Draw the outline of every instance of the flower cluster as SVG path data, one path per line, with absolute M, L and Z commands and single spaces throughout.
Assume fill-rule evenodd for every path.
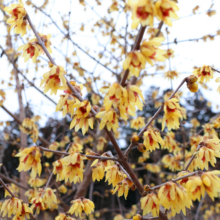
M 137 27 L 139 23 L 143 26 L 148 26 L 146 25 L 153 27 L 154 21 L 154 17 L 156 16 L 158 20 L 164 21 L 166 25 L 172 26 L 172 23 L 171 18 L 175 19 L 179 19 L 175 12 L 179 10 L 178 6 L 172 1 L 168 0 L 159 0 L 155 2 L 155 4 L 150 0 L 128 0 L 128 5 L 131 7 L 132 11 L 132 21 L 133 19 L 132 27 L 133 29 L 137 28 Z

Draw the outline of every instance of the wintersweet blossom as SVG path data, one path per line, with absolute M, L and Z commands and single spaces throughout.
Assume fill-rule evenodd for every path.
M 164 206 L 165 209 L 171 209 L 171 215 L 174 216 L 181 211 L 186 215 L 186 208 L 190 208 L 192 206 L 192 202 L 188 197 L 185 189 L 178 184 L 174 182 L 168 182 L 161 187 L 160 188 L 158 192 L 158 197 L 160 205 Z
M 137 130 L 143 128 L 145 124 L 145 118 L 143 117 L 138 117 L 135 119 L 131 120 L 131 124 L 130 127 L 136 129 Z
M 92 177 L 93 181 L 97 180 L 98 181 L 102 180 L 104 177 L 105 166 L 104 166 L 102 162 L 97 159 L 96 160 L 95 159 L 91 165 L 92 169 Z
M 172 98 L 172 99 L 165 101 L 164 106 L 164 115 L 162 123 L 162 130 L 164 130 L 165 126 L 166 123 L 168 130 L 175 129 L 179 128 L 179 119 L 183 117 L 182 116 L 179 110 L 180 110 L 180 107 L 179 102 L 176 98 Z
M 153 62 L 160 61 L 165 61 L 165 55 L 164 57 L 165 51 L 164 51 L 160 49 L 159 50 L 159 46 L 161 46 L 161 42 L 165 41 L 163 37 L 156 37 L 152 39 L 147 41 L 148 40 L 144 40 L 141 45 L 140 48 L 141 52 L 148 63 L 152 66 L 153 66 Z
M 206 82 L 204 83 L 211 81 L 209 80 L 213 78 L 213 74 L 214 74 L 211 67 L 209 66 L 207 66 L 203 65 L 202 67 L 198 68 L 193 71 L 193 74 L 198 77 L 198 82 L 203 82 L 201 83 Z
M 157 0 L 155 4 L 155 10 L 156 16 L 158 19 L 159 20 L 164 21 L 166 25 L 172 26 L 172 23 L 171 18 L 176 19 L 178 19 L 178 17 L 176 13 L 175 12 L 179 10 L 178 6 L 176 5 L 174 1 L 166 0 Z
M 55 206 L 58 202 L 57 203 L 57 198 L 55 194 L 53 193 L 57 190 L 53 190 L 50 188 L 46 188 L 43 193 L 42 199 L 43 197 L 43 202 L 45 203 L 48 208 L 50 208 L 54 207 L 54 204 Z
M 113 186 L 114 187 L 125 178 L 125 174 L 122 172 L 118 166 L 119 165 L 113 165 L 105 168 L 106 174 L 106 182 L 107 180 L 109 185 L 112 184 Z
M 142 26 L 144 26 L 148 25 L 152 27 L 153 25 L 155 9 L 154 11 L 154 5 L 152 1 L 150 0 L 137 0 L 139 1 L 133 0 L 129 0 L 128 3 L 129 7 L 130 5 L 132 9 L 132 21 L 133 19 L 132 25 L 132 29 L 138 28 L 137 27 L 140 22 Z
M 148 129 L 150 130 L 145 131 L 144 134 L 144 144 L 146 148 L 147 151 L 151 151 L 151 152 L 157 148 L 158 150 L 159 148 L 159 144 L 162 145 L 164 144 L 164 142 L 160 135 L 160 131 L 156 130 Z
M 18 213 L 16 214 L 12 220 L 25 220 L 26 218 L 30 219 L 30 214 L 33 214 L 33 212 L 30 207 L 29 207 L 27 203 L 23 203 L 22 205 L 22 209 L 20 214 Z
M 44 88 L 44 93 L 48 92 L 50 89 L 50 95 L 54 94 L 56 95 L 58 90 L 61 86 L 61 82 L 63 86 L 66 85 L 66 80 L 64 74 L 65 76 L 66 72 L 62 66 L 58 66 L 54 65 L 50 70 L 51 71 L 47 72 L 43 75 L 43 80 L 42 78 L 40 86 L 43 86 Z
M 145 216 L 147 214 L 151 213 L 153 217 L 159 216 L 159 201 L 158 197 L 155 193 L 151 193 L 146 196 L 141 198 L 140 203 L 141 201 L 141 208 L 143 211 L 143 216 Z
M 125 199 L 127 199 L 128 192 L 130 188 L 134 185 L 132 181 L 128 178 L 126 178 L 124 179 L 115 186 L 113 193 L 114 195 L 117 191 L 118 193 L 118 195 L 119 197 L 124 195 Z
M 138 77 L 141 70 L 141 69 L 145 69 L 146 61 L 145 57 L 138 51 L 133 51 L 129 53 L 128 54 L 126 58 L 123 63 L 123 68 L 124 70 L 129 69 L 131 75 L 133 75 L 137 77 Z
M 16 157 L 20 157 L 19 160 L 19 165 L 17 169 L 19 172 L 24 171 L 26 171 L 32 169 L 31 173 L 33 177 L 36 177 L 37 173 L 40 176 L 42 170 L 41 159 L 41 155 L 39 147 L 33 146 L 32 147 L 26 148 L 22 150 L 22 151 L 17 154 L 16 153 Z
M 60 213 L 59 215 L 55 217 L 55 220 L 76 220 L 76 219 L 69 216 L 63 213 Z
M 1 213 L 2 217 L 6 217 L 4 216 L 8 215 L 8 217 L 11 217 L 12 213 L 14 215 L 20 215 L 22 211 L 22 200 L 19 199 L 15 197 L 12 197 L 12 198 L 5 200 L 2 205 L 1 209 Z
M 19 4 L 12 4 L 8 7 L 5 7 L 4 10 L 5 11 L 11 16 L 7 21 L 8 22 L 6 23 L 11 25 L 11 30 L 14 26 L 14 33 L 18 34 L 22 34 L 20 35 L 23 36 L 26 34 L 26 30 L 29 26 L 27 22 L 27 13 L 24 7 L 23 1 L 19 0 Z
M 6 98 L 6 93 L 2 90 L 0 88 L 0 98 L 1 96 L 0 102 L 0 106 L 3 106 L 3 104 Z
M 81 199 L 77 199 L 70 202 L 74 204 L 70 207 L 70 208 L 68 212 L 69 213 L 72 215 L 74 213 L 75 215 L 80 217 L 81 218 L 82 211 L 84 211 L 86 214 L 87 215 L 93 212 L 94 212 L 94 207 L 95 209 L 94 203 L 88 199 L 83 198 L 79 198 Z

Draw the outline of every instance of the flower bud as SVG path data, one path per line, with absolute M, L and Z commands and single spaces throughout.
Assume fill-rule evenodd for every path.
M 198 91 L 198 85 L 195 81 L 194 83 L 189 83 L 187 84 L 187 88 L 192 92 L 194 93 Z
M 194 83 L 199 79 L 194 75 L 190 75 L 190 76 L 186 78 L 187 85 L 188 84 Z
M 133 135 L 131 141 L 133 143 L 140 141 L 139 140 L 139 136 L 137 135 Z
M 151 187 L 148 185 L 144 185 L 144 190 L 146 191 L 150 191 Z

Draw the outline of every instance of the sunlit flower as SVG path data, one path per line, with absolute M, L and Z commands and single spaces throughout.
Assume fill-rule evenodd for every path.
M 103 151 L 104 150 L 104 146 L 107 142 L 107 140 L 103 137 L 99 137 L 98 140 L 97 147 L 96 145 L 97 151 Z
M 27 21 L 27 13 L 24 7 L 23 1 L 19 0 L 19 4 L 13 4 L 8 7 L 5 7 L 4 10 L 11 16 L 7 21 L 8 24 L 11 24 L 11 30 L 14 26 L 14 33 L 19 34 L 21 34 L 21 36 L 25 36 L 23 35 L 26 34 L 26 28 L 29 27 Z
M 124 70 L 129 69 L 131 75 L 133 75 L 137 77 L 138 77 L 141 70 L 141 69 L 145 69 L 146 61 L 145 57 L 140 52 L 136 51 L 133 51 L 129 53 L 128 54 L 126 58 L 123 63 L 123 68 Z
M 70 202 L 74 204 L 71 206 L 69 211 L 67 212 L 70 213 L 72 216 L 73 212 L 75 215 L 80 217 L 81 218 L 82 211 L 84 211 L 86 214 L 87 215 L 93 212 L 94 212 L 94 207 L 95 209 L 94 203 L 88 199 L 82 198 L 79 199 L 77 199 Z
M 79 102 L 78 99 L 71 95 L 67 94 L 65 95 L 60 95 L 60 98 L 56 107 L 56 112 L 62 110 L 62 114 L 63 118 L 66 114 L 70 113 L 71 115 L 72 116 L 74 112 L 74 104 Z
M 152 213 L 153 218 L 154 217 L 159 216 L 159 200 L 156 194 L 152 193 L 151 193 L 146 196 L 141 198 L 140 203 L 141 201 L 141 208 L 143 211 L 143 216 L 145 216 L 147 214 Z
M 30 219 L 30 214 L 33 214 L 32 210 L 30 210 L 32 209 L 28 207 L 28 204 L 24 203 L 22 205 L 22 209 L 20 214 L 16 214 L 12 220 L 25 220 L 26 218 Z
M 28 182 L 28 183 L 30 186 L 36 188 L 34 187 L 39 187 L 43 186 L 46 182 L 46 179 L 41 179 L 36 177 L 36 178 L 31 177 Z
M 180 73 L 179 73 L 176 71 L 167 71 L 169 72 L 165 72 L 164 75 L 165 78 L 172 80 L 179 77 Z
M 133 0 L 129 0 L 128 3 L 132 8 L 132 18 L 133 22 L 132 25 L 132 29 L 138 28 L 137 27 L 140 22 L 142 26 L 144 26 L 148 25 L 152 27 L 153 26 L 154 16 L 154 6 L 152 1 L 150 0 L 141 0 L 137 1 Z
M 55 205 L 53 204 L 57 204 L 57 199 L 55 194 L 53 193 L 57 190 L 53 190 L 50 188 L 46 188 L 46 190 L 44 190 L 42 198 L 43 198 L 43 202 L 45 203 L 48 208 L 51 208 Z
M 178 17 L 175 12 L 179 10 L 178 6 L 176 5 L 174 1 L 166 0 L 158 0 L 157 2 L 156 0 L 155 7 L 156 17 L 160 20 L 164 21 L 166 25 L 172 26 L 172 23 L 171 18 L 176 19 L 178 19 Z
M 144 134 L 144 144 L 146 148 L 147 151 L 151 151 L 151 152 L 157 148 L 158 150 L 159 148 L 159 144 L 162 145 L 164 144 L 164 142 L 160 135 L 160 131 L 154 130 L 148 129 L 150 130 L 145 131 Z
M 198 161 L 198 165 L 201 169 L 205 169 L 208 170 L 208 163 L 210 162 L 213 167 L 215 166 L 216 161 L 216 157 L 220 158 L 220 143 L 219 139 L 215 138 L 213 139 L 208 139 L 204 142 L 202 142 L 197 154 L 198 158 L 197 163 Z
M 97 159 L 96 161 L 95 159 L 91 165 L 92 169 L 92 177 L 93 181 L 97 180 L 98 181 L 102 180 L 104 177 L 104 172 L 105 168 L 102 162 Z
M 211 67 L 209 66 L 207 66 L 203 65 L 202 67 L 198 68 L 193 71 L 193 74 L 198 77 L 198 82 L 203 82 L 201 83 L 206 82 L 204 83 L 211 81 L 209 80 L 213 78 L 213 72 Z
M 32 169 L 31 173 L 33 177 L 37 177 L 36 176 L 38 172 L 39 177 L 40 176 L 42 168 L 41 163 L 41 156 L 40 149 L 37 147 L 33 146 L 33 147 L 26 148 L 21 151 L 21 152 L 16 155 L 16 157 L 20 157 L 19 161 L 19 165 L 17 169 L 19 172 L 24 171 L 26 171 Z
M 31 200 L 32 205 L 31 208 L 32 210 L 36 209 L 36 213 L 38 214 L 41 212 L 39 211 L 44 211 L 46 209 L 45 205 L 41 196 L 38 196 L 34 198 Z
M 131 120 L 131 128 L 133 128 L 137 130 L 143 128 L 145 125 L 145 120 L 144 122 L 145 118 L 143 117 L 138 117 L 138 118 Z
M 62 66 L 55 66 L 55 65 L 49 70 L 51 71 L 47 72 L 43 75 L 43 80 L 42 78 L 40 86 L 44 86 L 44 93 L 48 92 L 50 89 L 50 95 L 54 94 L 56 95 L 59 88 L 60 87 L 62 82 L 62 85 L 66 85 L 66 80 L 64 76 L 66 73 L 66 72 Z
M 151 172 L 154 173 L 159 173 L 161 170 L 160 166 L 156 164 L 146 164 L 145 168 Z
M 180 108 L 180 106 L 178 100 L 174 98 L 171 99 L 166 101 L 165 100 L 164 107 L 164 115 L 162 123 L 162 130 L 164 130 L 165 126 L 166 123 L 168 130 L 175 129 L 179 128 L 179 118 L 182 118 L 182 116 L 179 110 Z
M 118 117 L 114 109 L 110 109 L 108 110 L 104 110 L 99 112 L 96 116 L 96 118 L 102 118 L 101 122 L 100 123 L 99 129 L 101 130 L 102 129 L 106 126 L 109 131 L 113 130 L 115 133 L 118 127 Z
M 115 186 L 113 193 L 114 195 L 117 191 L 118 193 L 118 195 L 119 197 L 124 195 L 125 199 L 127 199 L 128 192 L 130 188 L 134 185 L 132 181 L 128 178 L 126 178 L 124 179 Z
M 152 66 L 153 66 L 153 62 L 160 61 L 165 61 L 165 56 L 164 58 L 165 51 L 164 51 L 160 49 L 159 50 L 159 46 L 161 46 L 161 42 L 165 40 L 164 39 L 163 37 L 156 37 L 152 39 L 147 41 L 148 40 L 144 40 L 141 45 L 140 48 L 141 52 L 145 58 L 148 63 Z
M 165 209 L 171 209 L 172 215 L 173 216 L 174 216 L 181 211 L 182 211 L 185 216 L 186 214 L 186 207 L 189 208 L 192 206 L 192 202 L 188 197 L 185 189 L 178 184 L 173 182 L 168 182 L 160 188 L 158 192 L 158 196 L 159 202 Z
M 68 156 L 67 156 L 60 160 L 63 161 L 64 161 L 65 164 L 63 173 L 64 173 L 65 182 L 66 182 L 69 180 L 71 182 L 77 183 L 75 182 L 81 182 L 83 179 L 83 168 L 84 164 L 83 161 L 84 157 L 83 157 L 78 153 L 72 153 Z
M 56 181 L 60 181 L 64 180 L 65 176 L 64 169 L 65 165 L 63 160 L 58 160 L 54 162 L 53 163 L 53 172 L 55 176 L 56 174 Z
M 19 199 L 15 197 L 12 197 L 12 198 L 5 200 L 2 205 L 1 209 L 1 213 L 2 217 L 6 217 L 4 216 L 8 215 L 8 217 L 11 217 L 12 213 L 14 215 L 20 215 L 22 210 L 22 200 Z
M 110 166 L 105 168 L 106 174 L 106 182 L 107 180 L 109 185 L 112 184 L 113 186 L 114 187 L 125 178 L 124 173 L 121 171 L 120 170 L 118 166 L 119 165 L 112 165 L 114 166 Z
M 220 179 L 219 177 L 220 171 L 216 170 L 208 172 L 203 172 L 201 178 L 204 185 L 206 191 L 213 201 L 214 201 L 214 197 L 219 197 L 220 187 Z

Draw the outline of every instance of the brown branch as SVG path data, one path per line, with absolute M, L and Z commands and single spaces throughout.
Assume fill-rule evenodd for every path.
M 12 191 L 11 193 L 11 191 L 3 181 L 0 177 L 0 182 L 6 190 L 10 193 L 12 197 L 16 197 L 15 196 L 13 193 Z
M 29 189 L 25 186 L 24 186 L 18 182 L 8 177 L 7 177 L 4 175 L 0 173 L 0 178 L 1 178 L 16 185 L 21 188 L 26 189 L 24 190 L 28 190 Z

